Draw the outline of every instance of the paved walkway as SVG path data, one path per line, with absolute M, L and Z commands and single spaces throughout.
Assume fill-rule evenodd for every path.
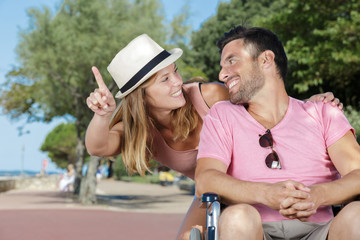
M 192 200 L 193 196 L 175 186 L 165 187 L 158 185 L 129 183 L 117 181 L 103 181 L 98 184 L 97 190 L 98 204 L 94 206 L 84 206 L 78 203 L 75 197 L 71 194 L 63 193 L 56 190 L 28 190 L 24 189 L 18 190 L 13 190 L 0 194 L 0 240 L 66 240 L 132 239 L 145 239 L 149 240 L 168 239 L 174 239 L 183 218 Z

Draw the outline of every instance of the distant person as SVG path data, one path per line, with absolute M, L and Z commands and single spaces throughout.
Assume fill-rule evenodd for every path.
M 115 161 L 114 157 L 109 157 L 107 163 L 108 170 L 107 179 L 109 180 L 113 180 L 114 178 L 114 161 Z
M 69 164 L 67 168 L 67 172 L 62 176 L 59 182 L 59 187 L 60 191 L 67 192 L 72 191 L 74 180 L 75 182 L 75 177 L 74 166 L 73 164 Z
M 197 197 L 206 192 L 214 192 L 220 195 L 221 199 L 229 205 L 222 213 L 219 220 L 219 239 L 237 239 L 258 240 L 267 239 L 358 240 L 360 239 L 360 202 L 356 201 L 348 204 L 334 217 L 331 205 L 347 203 L 360 194 L 360 148 L 354 135 L 354 131 L 342 111 L 322 102 L 305 102 L 289 97 L 285 89 L 285 83 L 287 68 L 287 58 L 281 42 L 275 34 L 265 28 L 247 28 L 239 26 L 226 33 L 218 42 L 221 55 L 219 79 L 227 86 L 230 96 L 230 101 L 224 101 L 214 105 L 204 120 L 200 141 L 198 159 L 195 177 Z
M 178 48 L 166 51 L 147 35 L 143 34 L 134 39 L 116 55 L 107 68 L 119 88 L 119 92 L 114 96 L 121 100 L 117 108 L 114 98 L 104 82 L 97 68 L 92 68 L 95 77 L 99 88 L 95 89 L 86 100 L 88 107 L 95 113 L 86 131 L 86 146 L 89 153 L 96 156 L 114 156 L 122 153 L 122 158 L 125 166 L 130 173 L 137 172 L 142 175 L 149 170 L 149 158 L 154 159 L 160 163 L 194 180 L 198 143 L 204 117 L 215 103 L 229 98 L 227 88 L 221 83 L 195 83 L 184 84 L 175 62 L 182 54 L 182 50 Z M 195 226 L 205 226 L 205 210 L 198 208 L 198 199 L 194 199 L 181 228 L 177 239 L 188 239 L 189 231 Z M 341 108 L 342 104 L 330 93 L 312 96 L 311 100 L 322 100 L 326 102 L 330 101 Z
M 101 166 L 98 166 L 96 173 L 96 178 L 97 182 L 100 182 L 102 178 L 102 173 Z
M 96 175 L 97 182 L 100 182 L 103 178 L 107 176 L 108 170 L 107 164 L 105 162 L 106 159 L 103 158 L 99 161 L 97 169 L 95 176 Z

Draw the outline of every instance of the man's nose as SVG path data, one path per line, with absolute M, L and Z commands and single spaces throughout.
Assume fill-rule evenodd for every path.
M 223 82 L 226 82 L 229 75 L 227 71 L 225 70 L 227 69 L 221 68 L 220 72 L 219 73 L 219 80 Z

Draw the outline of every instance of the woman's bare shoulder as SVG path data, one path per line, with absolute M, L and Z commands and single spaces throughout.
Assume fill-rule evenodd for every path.
M 228 91 L 224 84 L 215 82 L 211 82 L 209 83 L 205 83 L 201 84 L 201 92 L 204 99 L 210 108 L 211 107 L 217 102 L 220 101 L 229 100 L 229 96 Z

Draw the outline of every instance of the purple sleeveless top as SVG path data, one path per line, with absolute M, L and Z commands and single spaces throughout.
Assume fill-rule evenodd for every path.
M 194 179 L 197 155 L 198 151 L 198 146 L 194 149 L 183 151 L 177 151 L 171 148 L 166 142 L 161 135 L 159 131 L 156 130 L 152 133 L 154 134 L 153 145 L 153 154 L 156 161 L 192 179 Z M 203 119 L 209 110 L 209 108 L 201 95 L 199 83 L 195 81 L 195 83 L 184 84 L 183 89 L 188 95 L 191 101 L 199 115 Z

